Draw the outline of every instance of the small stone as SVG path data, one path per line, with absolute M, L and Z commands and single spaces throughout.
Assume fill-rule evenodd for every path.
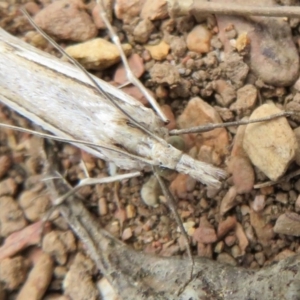
M 237 192 L 235 187 L 231 187 L 223 198 L 220 207 L 220 215 L 222 216 L 228 211 L 239 203 L 236 199 L 237 193 Z
M 152 20 L 150 21 L 166 19 L 168 16 L 167 1 L 165 0 L 146 0 L 143 6 L 141 13 L 141 18 Z
M 155 176 L 151 176 L 146 183 L 143 184 L 141 191 L 141 197 L 145 204 L 151 206 L 156 207 L 158 204 L 159 195 L 161 194 L 161 189 L 159 184 Z
M 152 58 L 158 61 L 160 61 L 165 60 L 169 52 L 170 48 L 170 47 L 166 42 L 162 40 L 159 44 L 155 45 L 145 45 L 145 47 L 149 52 Z
M 11 157 L 7 155 L 3 155 L 1 156 L 0 157 L 0 178 L 4 177 L 7 173 L 11 166 L 12 162 Z
M 263 266 L 266 260 L 265 256 L 263 252 L 258 252 L 254 254 L 254 256 L 257 262 L 260 266 Z
M 135 217 L 136 215 L 136 209 L 134 205 L 130 204 L 129 203 L 126 207 L 126 214 L 128 219 L 131 219 Z
M 295 136 L 286 119 L 282 117 L 269 121 L 258 123 L 248 124 L 246 128 L 243 143 L 243 147 L 253 164 L 257 167 L 267 176 L 272 180 L 275 181 L 283 175 L 291 162 L 294 159 L 297 147 L 297 141 Z M 272 102 L 268 104 L 265 104 L 256 109 L 251 115 L 250 120 L 269 116 L 281 112 Z
M 252 204 L 252 209 L 256 212 L 261 212 L 264 208 L 266 203 L 265 202 L 266 198 L 265 195 L 256 195 L 254 200 Z
M 298 127 L 293 130 L 296 137 L 297 143 L 297 147 L 296 151 L 295 160 L 298 166 L 300 166 L 300 127 Z
M 107 68 L 115 64 L 120 61 L 120 54 L 118 49 L 113 43 L 109 42 L 101 38 L 97 38 L 92 40 L 79 44 L 72 46 L 67 47 L 65 50 L 66 52 L 81 63 L 85 68 L 95 70 L 102 70 Z M 128 44 L 123 44 L 122 47 L 127 56 L 131 51 L 131 46 Z
M 228 82 L 222 79 L 218 79 L 220 80 L 215 81 L 216 87 L 215 85 L 215 89 L 217 93 L 220 97 L 217 97 L 216 100 L 219 105 L 223 107 L 227 107 L 235 100 L 236 96 L 236 92 L 232 85 Z
M 218 242 L 214 249 L 214 252 L 219 254 L 220 253 L 224 250 L 224 246 L 225 246 L 223 241 L 219 241 L 221 242 Z
M 193 221 L 188 221 L 190 222 L 185 222 L 184 221 L 183 226 L 187 234 L 192 237 L 195 231 L 195 222 Z M 180 232 L 180 228 L 178 226 L 177 228 L 177 232 Z
M 98 29 L 107 29 L 105 23 L 104 23 L 100 14 L 101 13 L 101 9 L 99 5 L 95 5 L 92 11 L 92 14 L 93 20 L 95 24 Z M 103 5 L 105 9 L 106 18 L 107 17 L 109 22 L 112 23 L 112 11 L 113 1 L 111 0 L 103 0 Z
M 205 26 L 201 25 L 196 25 L 193 29 L 187 36 L 186 41 L 187 46 L 189 50 L 198 53 L 207 53 L 209 52 L 211 47 L 210 42 L 212 37 L 211 33 Z
M 166 126 L 167 129 L 170 130 L 175 129 L 176 127 L 176 122 L 174 114 L 171 107 L 170 106 L 165 104 L 160 107 L 162 111 L 166 116 L 169 121 L 169 122 Z
M 197 255 L 200 257 L 205 257 L 211 259 L 213 254 L 212 251 L 212 245 L 210 244 L 204 244 L 200 242 L 198 242 L 197 245 Z
M 133 74 L 136 78 L 140 78 L 143 74 L 145 71 L 143 60 L 138 54 L 134 53 L 128 59 L 128 64 Z M 124 63 L 120 63 L 114 75 L 113 81 L 121 85 L 129 81 L 127 77 L 125 68 L 123 64 Z
M 234 266 L 238 265 L 237 264 L 236 260 L 230 255 L 227 253 L 223 252 L 218 255 L 217 260 L 219 263 L 228 264 Z
M 90 16 L 89 16 L 85 10 L 86 8 L 85 4 L 80 0 L 63 0 L 59 1 L 56 1 L 50 4 L 43 9 L 35 15 L 34 20 L 36 24 L 48 34 L 57 38 L 61 40 L 69 40 L 81 42 L 88 40 L 95 37 L 97 35 L 98 31 Z
M 139 22 L 134 29 L 133 34 L 134 40 L 138 43 L 144 44 L 145 42 L 146 44 L 150 37 L 155 28 L 153 24 L 150 20 L 146 19 L 144 19 Z
M 153 82 L 160 84 L 166 84 L 169 86 L 174 86 L 180 83 L 181 80 L 180 75 L 177 68 L 169 63 L 156 63 L 150 70 L 150 75 Z
M 241 255 L 244 255 L 247 247 L 248 247 L 249 243 L 249 242 L 242 226 L 238 221 L 235 228 L 235 236 L 237 237 L 240 250 L 241 251 Z
M 235 235 L 228 235 L 230 236 L 226 236 L 224 242 L 225 240 L 225 244 L 229 247 L 231 247 L 236 243 L 236 239 L 237 240 Z
M 129 227 L 125 229 L 122 234 L 122 240 L 125 241 L 131 238 L 133 235 L 132 231 L 130 227 Z
M 239 246 L 238 245 L 234 245 L 231 249 L 231 253 L 234 258 L 237 258 L 242 256 L 243 255 L 241 250 Z
M 149 106 L 149 102 L 147 98 L 144 95 L 139 88 L 133 85 L 129 85 L 122 88 L 123 93 L 124 92 L 137 100 L 142 104 L 146 106 Z M 148 89 L 146 89 L 151 96 L 154 97 L 154 95 L 152 91 Z
M 16 182 L 13 178 L 8 178 L 1 181 L 0 182 L 0 196 L 5 196 L 3 195 L 11 196 L 15 195 L 15 194 L 17 190 L 18 186 Z
M 283 193 L 279 192 L 280 193 L 276 193 L 275 200 L 283 204 L 287 204 L 289 200 L 288 198 L 288 194 L 287 193 Z
M 102 216 L 107 215 L 108 211 L 108 208 L 107 201 L 105 197 L 101 197 L 99 200 L 98 204 L 99 210 L 99 215 Z
M 172 38 L 170 44 L 171 52 L 177 57 L 182 57 L 186 54 L 187 48 L 187 46 L 184 37 L 179 37 L 175 36 L 173 37 Z
M 257 97 L 257 91 L 256 87 L 250 84 L 247 84 L 241 88 L 237 91 L 237 98 L 236 102 L 231 105 L 230 108 L 232 110 L 242 111 L 246 111 L 253 108 L 256 103 Z
M 181 199 L 183 199 L 187 197 L 187 193 L 193 190 L 196 184 L 196 180 L 190 176 L 189 175 L 180 173 L 181 174 L 177 174 L 176 178 L 173 180 L 169 188 L 172 194 Z
M 40 10 L 40 9 L 39 5 L 32 1 L 29 1 L 31 2 L 26 2 L 28 3 L 24 4 L 24 7 L 28 13 L 32 16 L 32 15 L 36 15 Z
M 236 217 L 232 216 L 228 216 L 224 221 L 222 221 L 219 223 L 217 232 L 218 236 L 219 239 L 223 238 L 227 233 L 235 228 L 237 222 Z
M 119 298 L 115 291 L 109 282 L 105 277 L 103 277 L 97 282 L 97 286 L 100 294 L 100 299 L 105 300 L 118 300 Z
M 145 0 L 116 0 L 114 6 L 114 10 L 116 17 L 124 22 L 124 23 L 129 24 L 132 20 L 140 15 Z
M 217 241 L 217 236 L 215 231 L 214 228 L 210 227 L 201 227 L 201 226 L 195 229 L 193 236 L 193 239 L 198 242 L 205 244 L 209 244 L 213 243 Z
M 289 257 L 295 256 L 296 254 L 295 252 L 288 249 L 284 249 L 284 250 L 277 254 L 273 259 L 274 263 L 276 261 L 281 261 Z
M 283 214 L 279 216 L 279 217 L 276 221 L 274 228 L 274 232 L 280 234 L 284 234 L 294 236 L 300 236 L 300 215 L 297 214 L 293 212 L 287 212 Z

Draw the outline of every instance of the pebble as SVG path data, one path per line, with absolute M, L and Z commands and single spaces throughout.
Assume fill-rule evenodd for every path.
M 254 171 L 251 163 L 248 157 L 243 148 L 243 143 L 244 135 L 246 128 L 245 126 L 239 126 L 236 133 L 234 140 L 230 158 L 228 161 L 228 172 L 232 174 L 233 183 L 236 189 L 238 194 L 249 193 L 253 189 L 255 178 Z
M 98 70 L 102 70 L 107 68 L 115 64 L 120 61 L 120 56 L 118 48 L 112 43 L 101 38 L 97 38 L 92 40 L 72 46 L 66 47 L 65 50 L 67 53 L 77 60 L 87 69 Z M 131 46 L 128 44 L 123 44 L 122 47 L 127 56 L 131 51 Z
M 247 84 L 241 88 L 237 90 L 237 100 L 230 107 L 231 110 L 242 111 L 246 111 L 253 108 L 255 106 L 257 99 L 257 91 L 256 87 L 251 84 Z
M 269 178 L 274 181 L 275 181 L 283 175 L 291 162 L 294 158 L 297 147 L 297 141 L 293 132 L 286 119 L 287 118 L 277 118 L 277 119 L 261 123 L 248 124 L 246 127 L 243 143 L 243 147 L 253 164 L 257 167 Z M 281 112 L 273 103 L 268 103 L 257 108 L 251 115 L 250 120 L 268 116 L 274 114 Z
M 239 246 L 237 245 L 233 245 L 231 249 L 231 255 L 235 258 L 241 257 L 243 255 L 241 250 Z
M 284 234 L 294 236 L 300 236 L 300 215 L 296 213 L 292 212 L 287 212 L 283 214 L 279 216 L 279 217 L 276 221 L 274 228 L 274 232 L 280 234 Z
M 146 0 L 143 6 L 141 13 L 141 18 L 146 19 L 148 19 L 152 21 L 157 20 L 162 20 L 167 18 L 168 16 L 167 1 L 165 0 Z
M 170 105 L 165 104 L 160 107 L 162 111 L 166 116 L 169 121 L 169 122 L 166 126 L 167 129 L 170 130 L 175 129 L 176 127 L 176 122 L 174 114 Z
M 180 83 L 181 80 L 180 75 L 177 68 L 169 63 L 164 62 L 166 63 L 157 63 L 151 68 L 149 72 L 151 77 L 151 79 L 154 83 L 161 84 L 166 84 L 171 87 Z
M 254 254 L 255 259 L 260 266 L 263 266 L 266 260 L 265 256 L 263 252 L 258 252 Z
M 250 59 L 250 66 L 253 73 L 264 82 L 272 86 L 288 86 L 294 83 L 298 76 L 299 66 L 299 56 L 295 46 L 289 25 L 283 18 L 278 18 L 256 17 L 255 20 L 247 20 L 242 17 L 234 17 L 232 16 L 216 15 L 219 31 L 219 37 L 223 44 L 225 49 L 225 54 L 231 51 L 230 41 L 226 35 L 227 27 L 233 25 L 239 35 L 247 33 L 247 39 L 250 43 L 250 51 L 249 55 Z M 257 1 L 250 0 L 248 5 L 256 5 Z M 214 0 L 214 2 L 224 3 L 224 0 Z M 282 45 L 285 45 L 285 51 L 282 51 Z M 269 1 L 269 5 L 274 5 L 274 2 Z
M 143 7 L 144 1 L 138 0 L 116 0 L 114 4 L 114 12 L 117 18 L 123 21 L 124 23 L 129 24 L 132 20 L 140 15 L 142 7 Z
M 162 40 L 156 45 L 145 45 L 145 50 L 146 48 L 149 52 L 152 58 L 158 61 L 161 61 L 166 59 L 170 49 L 170 47 L 166 42 Z
M 98 202 L 98 208 L 100 217 L 101 216 L 107 215 L 108 214 L 108 210 L 107 199 L 105 197 L 101 197 Z
M 211 259 L 212 259 L 213 252 L 212 249 L 212 244 L 204 244 L 200 242 L 198 242 L 197 245 L 197 255 L 200 257 L 205 257 Z
M 95 24 L 85 10 L 86 8 L 85 4 L 80 0 L 62 0 L 60 1 L 56 1 L 50 4 L 43 9 L 35 15 L 34 20 L 36 24 L 48 34 L 57 38 L 61 40 L 69 40 L 73 41 L 82 42 L 93 38 L 97 35 L 98 31 Z
M 237 221 L 235 216 L 228 216 L 225 220 L 221 221 L 218 226 L 217 233 L 219 239 L 223 238 L 227 233 L 235 228 Z
M 186 174 L 179 173 L 176 177 L 172 182 L 169 188 L 172 194 L 177 197 L 181 199 L 183 199 L 187 197 L 188 192 L 192 191 L 195 187 L 197 182 L 195 179 L 190 176 Z
M 220 215 L 222 216 L 232 208 L 238 204 L 240 202 L 236 201 L 237 191 L 235 187 L 233 186 L 234 187 L 230 187 L 230 188 L 225 195 L 222 200 L 220 206 Z
M 8 155 L 1 155 L 0 158 L 0 178 L 4 177 L 7 173 L 11 166 L 12 162 L 12 160 L 10 156 Z
M 150 206 L 157 207 L 158 205 L 158 200 L 161 193 L 161 189 L 159 184 L 155 176 L 154 175 L 150 177 L 147 182 L 144 183 L 141 189 L 141 197 L 142 199 L 145 204 Z
M 263 211 L 264 208 L 266 203 L 265 200 L 266 202 L 266 196 L 261 194 L 260 195 L 256 195 L 252 204 L 252 208 L 255 212 L 259 212 Z
M 122 233 L 122 240 L 125 241 L 129 239 L 133 236 L 133 233 L 130 227 L 127 228 L 126 227 Z
M 212 36 L 210 31 L 203 25 L 196 25 L 188 34 L 186 40 L 187 48 L 191 51 L 198 53 L 207 53 L 210 51 L 211 47 L 210 43 L 211 39 Z
M 147 43 L 151 35 L 155 28 L 155 27 L 151 21 L 147 19 L 143 19 L 145 20 L 141 20 L 135 27 L 133 31 L 133 36 L 135 41 L 138 43 L 144 44 Z
M 233 246 L 236 242 L 237 239 L 235 235 L 228 235 L 230 236 L 226 236 L 224 240 L 226 245 L 229 247 Z
M 294 129 L 294 133 L 296 137 L 298 147 L 297 148 L 295 156 L 295 160 L 298 166 L 300 166 L 300 127 L 298 127 Z
M 16 182 L 13 178 L 8 178 L 1 181 L 0 182 L 0 196 L 5 196 L 3 195 L 11 196 L 15 195 L 15 194 L 17 190 L 18 186 Z
M 145 71 L 143 60 L 138 54 L 134 53 L 128 58 L 128 64 L 133 74 L 136 78 L 140 78 L 143 74 Z M 114 75 L 113 81 L 121 85 L 129 81 L 128 80 L 125 68 L 123 64 L 124 63 L 120 63 Z
M 31 2 L 26 2 L 28 3 L 24 4 L 24 7 L 26 10 L 30 15 L 34 15 L 38 13 L 40 10 L 40 9 L 39 5 L 32 1 L 29 1 Z
M 131 219 L 135 217 L 136 215 L 136 209 L 134 205 L 130 204 L 129 203 L 126 207 L 126 213 L 127 219 Z
M 122 87 L 122 91 L 139 101 L 142 104 L 146 106 L 149 106 L 149 102 L 145 96 L 144 95 L 139 88 L 133 85 L 127 85 L 129 86 Z M 150 95 L 154 96 L 154 93 L 151 91 L 153 90 L 146 89 Z
M 99 5 L 95 5 L 92 11 L 92 16 L 94 23 L 98 29 L 107 29 L 105 23 L 104 23 L 100 14 L 101 12 L 100 6 Z M 111 24 L 112 22 L 112 11 L 113 1 L 111 0 L 105 0 L 101 2 L 103 2 L 103 5 L 105 9 L 106 16 Z
M 192 98 L 188 103 L 182 114 L 178 117 L 177 124 L 179 128 L 189 128 L 197 126 L 204 125 L 208 123 L 222 123 L 222 121 L 216 110 L 211 106 L 200 98 Z M 229 142 L 228 135 L 226 129 L 222 128 L 218 128 L 207 132 L 196 134 L 188 134 L 184 135 L 185 140 L 190 139 L 195 145 L 200 148 L 206 146 L 211 148 L 211 152 L 212 162 L 216 164 L 220 164 L 228 151 Z
M 194 230 L 193 239 L 197 242 L 205 244 L 211 244 L 217 241 L 217 236 L 214 228 L 210 225 L 208 221 L 204 221 L 206 222 L 200 222 L 200 226 Z
M 109 282 L 105 277 L 103 277 L 97 282 L 97 286 L 100 294 L 101 300 L 119 300 L 119 298 L 115 291 Z
M 2 196 L 4 197 L 0 197 L 0 236 L 5 237 L 9 235 L 14 232 L 24 228 L 27 224 L 27 222 L 24 216 L 22 211 L 19 207 L 16 201 L 11 197 L 7 196 Z
M 236 92 L 232 85 L 228 82 L 222 79 L 220 79 L 215 81 L 215 90 L 217 94 L 216 100 L 218 104 L 222 107 L 227 107 L 235 100 L 236 96 Z
M 187 46 L 184 37 L 179 37 L 175 36 L 171 38 L 170 47 L 173 55 L 177 57 L 182 57 L 186 54 L 187 48 Z
M 276 192 L 276 195 L 275 200 L 283 204 L 287 204 L 289 201 L 289 197 L 287 193 L 278 192 L 277 194 Z
M 244 255 L 249 244 L 249 242 L 245 233 L 242 225 L 238 222 L 237 223 L 235 229 L 235 236 L 237 237 L 240 250 L 242 255 Z
M 229 254 L 224 252 L 218 255 L 217 260 L 219 263 L 233 265 L 231 266 L 236 266 L 237 264 L 236 260 Z
M 225 246 L 223 241 L 218 242 L 217 244 L 214 248 L 214 252 L 219 254 L 219 253 L 223 252 Z

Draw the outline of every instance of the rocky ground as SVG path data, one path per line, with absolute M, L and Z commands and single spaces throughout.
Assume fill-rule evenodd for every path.
M 298 111 L 300 104 L 299 57 L 299 18 L 247 18 L 204 15 L 196 11 L 173 19 L 165 1 L 105 1 L 107 13 L 121 41 L 133 72 L 154 96 L 171 122 L 167 126 L 168 130 L 246 119 L 255 119 L 287 110 Z M 220 188 L 206 187 L 187 175 L 168 173 L 170 189 L 177 201 L 177 209 L 189 237 L 193 255 L 210 258 L 219 262 L 251 269 L 259 269 L 300 252 L 300 181 L 297 177 L 300 160 L 300 149 L 298 143 L 300 136 L 299 117 L 294 115 L 290 118 L 281 118 L 259 124 L 215 129 L 201 134 L 186 134 L 175 142 L 184 143 L 185 151 L 195 158 L 218 166 L 229 173 Z M 0 129 L 0 234 L 2 242 L 0 249 L 0 263 L 1 299 L 92 299 L 97 299 L 105 280 L 92 261 L 86 257 L 84 244 L 75 236 L 59 213 L 54 213 L 44 227 L 41 220 L 51 206 L 51 196 L 41 179 L 44 162 L 40 152 L 42 145 L 40 139 L 28 134 Z M 187 255 L 184 240 L 158 185 L 151 173 L 145 173 L 143 177 L 135 178 L 122 182 L 82 188 L 79 193 L 85 200 L 85 204 L 104 228 L 116 237 L 137 250 L 162 256 Z M 61 46 L 91 72 L 117 86 L 128 81 L 116 47 L 111 43 L 94 1 L 84 3 L 78 0 L 60 0 L 53 2 L 42 0 L 37 3 L 22 1 L 38 25 L 59 42 Z M 91 178 L 108 176 L 107 164 L 67 144 L 56 144 L 67 181 L 73 185 L 86 176 L 79 162 L 84 161 Z M 33 45 L 55 55 L 56 51 L 29 25 L 26 19 L 18 10 L 20 4 L 12 0 L 0 3 L 1 27 Z M 0 104 L 0 120 L 26 127 L 32 124 Z M 136 87 L 129 85 L 122 89 L 149 107 L 147 101 Z M 39 288 L 31 285 L 37 278 L 42 282 Z M 283 1 L 285 5 L 298 4 L 298 1 Z M 273 1 L 264 1 L 264 5 L 274 5 Z M 87 289 L 94 295 L 87 298 Z M 227 3 L 247 3 L 241 0 Z M 78 279 L 82 284 L 78 288 Z

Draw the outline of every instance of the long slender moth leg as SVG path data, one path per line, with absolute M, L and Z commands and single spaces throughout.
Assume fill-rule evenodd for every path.
M 146 98 L 163 121 L 163 122 L 168 123 L 169 121 L 165 115 L 160 108 L 157 102 L 156 101 L 147 90 L 139 80 L 135 76 L 131 70 L 129 66 L 128 61 L 124 52 L 121 45 L 119 38 L 114 30 L 107 17 L 104 6 L 102 0 L 97 0 L 97 5 L 101 6 L 100 7 L 100 15 L 108 30 L 111 39 L 117 47 L 119 51 L 124 67 L 126 71 L 127 79 L 134 85 L 139 88 L 142 93 Z

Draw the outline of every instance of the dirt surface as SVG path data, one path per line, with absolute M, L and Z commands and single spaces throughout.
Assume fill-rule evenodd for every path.
M 233 121 L 252 116 L 260 117 L 276 113 L 278 109 L 299 110 L 300 88 L 298 77 L 299 67 L 298 47 L 299 43 L 299 20 L 265 19 L 246 20 L 239 18 L 191 15 L 171 19 L 165 1 L 119 1 L 114 4 L 110 1 L 105 1 L 107 12 L 129 58 L 130 65 L 135 73 L 154 96 L 171 121 L 167 129 L 187 128 L 204 124 Z M 191 156 L 225 169 L 229 174 L 220 188 L 207 187 L 187 175 L 162 171 L 169 180 L 170 189 L 177 201 L 176 206 L 190 240 L 190 246 L 194 255 L 253 270 L 259 269 L 300 252 L 300 179 L 284 177 L 299 169 L 300 147 L 299 117 L 294 116 L 287 120 L 283 118 L 272 121 L 270 127 L 238 127 L 221 128 L 201 134 L 188 134 L 173 142 L 181 145 Z M 51 206 L 51 196 L 42 180 L 43 160 L 41 140 L 28 134 L 0 129 L 0 234 L 2 242 L 0 249 L 0 299 L 98 299 L 104 279 L 91 260 L 85 256 L 85 245 L 73 233 L 58 212 L 54 212 L 44 226 L 41 221 Z M 160 189 L 150 173 L 145 172 L 143 176 L 122 182 L 82 188 L 78 193 L 99 224 L 114 236 L 136 250 L 163 256 L 187 256 L 184 239 Z M 94 2 L 59 0 L 50 5 L 47 1 L 33 2 L 21 1 L 39 25 L 94 74 L 115 85 L 126 82 L 125 72 L 110 45 L 94 43 L 95 36 L 110 40 Z M 55 144 L 64 171 L 63 176 L 73 185 L 86 176 L 80 161 L 84 162 L 90 178 L 109 176 L 107 164 L 67 144 Z M 0 2 L 0 25 L 10 33 L 56 56 L 58 52 L 34 31 L 20 12 L 18 1 Z M 30 122 L 0 104 L 0 121 L 35 129 Z M 123 89 L 149 107 L 144 97 L 135 87 L 127 86 Z M 253 185 L 271 180 L 277 183 L 255 189 Z M 40 287 L 32 284 L 37 277 L 41 282 Z

